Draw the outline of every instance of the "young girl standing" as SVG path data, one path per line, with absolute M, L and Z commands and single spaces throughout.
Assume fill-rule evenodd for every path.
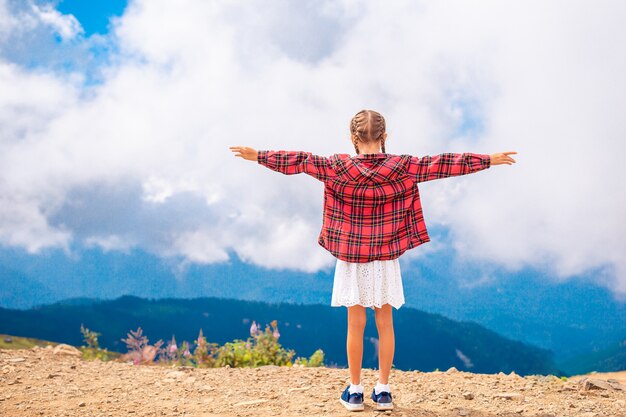
M 392 396 L 388 380 L 392 366 L 395 344 L 392 315 L 392 307 L 399 308 L 405 302 L 398 258 L 407 250 L 430 241 L 423 216 L 417 183 L 436 179 L 473 173 L 500 164 L 511 164 L 515 162 L 508 152 L 491 154 L 449 153 L 422 157 L 387 154 L 385 150 L 386 131 L 385 118 L 374 110 L 361 110 L 350 121 L 350 137 L 357 155 L 339 154 L 325 157 L 302 151 L 286 151 L 256 150 L 249 147 L 235 146 L 229 147 L 237 156 L 258 163 L 280 173 L 290 175 L 305 172 L 324 183 L 324 204 L 323 225 L 317 242 L 337 258 L 332 295 L 331 306 L 346 306 L 348 311 L 347 352 L 351 381 L 340 396 L 341 403 L 350 411 L 364 410 L 361 376 L 364 331 L 366 323 L 366 307 L 375 309 L 375 319 L 379 337 L 379 378 L 370 396 L 379 409 L 393 409 Z

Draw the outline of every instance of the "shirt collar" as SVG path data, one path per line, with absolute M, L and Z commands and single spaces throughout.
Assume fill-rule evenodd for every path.
M 389 155 L 385 153 L 369 153 L 367 154 L 361 154 L 354 156 L 354 158 L 365 159 L 374 159 L 385 158 Z

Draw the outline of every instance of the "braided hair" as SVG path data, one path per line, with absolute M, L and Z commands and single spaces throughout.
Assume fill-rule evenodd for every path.
M 365 110 L 365 109 L 358 112 L 352 119 L 350 123 L 350 129 L 357 156 L 359 153 L 358 142 L 360 141 L 364 143 L 381 142 L 382 153 L 386 153 L 383 135 L 386 129 L 384 117 L 379 113 L 373 110 Z

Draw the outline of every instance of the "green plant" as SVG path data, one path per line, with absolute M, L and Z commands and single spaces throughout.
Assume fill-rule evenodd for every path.
M 81 332 L 83 335 L 84 340 L 89 348 L 99 349 L 98 336 L 102 334 L 101 333 L 93 332 L 91 331 L 87 328 L 81 323 Z
M 228 342 L 216 350 L 217 356 L 215 360 L 214 366 L 219 367 L 228 365 L 232 367 L 243 367 L 247 366 L 254 367 L 266 365 L 291 366 L 295 351 L 291 350 L 286 350 L 277 342 L 280 335 L 277 326 L 277 320 L 272 320 L 271 327 L 267 325 L 265 331 L 262 333 L 254 321 L 251 327 L 251 336 L 245 340 L 237 339 L 232 342 Z
M 142 335 L 141 327 L 136 331 L 131 331 L 126 339 L 122 339 L 127 345 L 129 352 L 121 356 L 121 360 L 132 360 L 134 364 L 152 363 L 156 360 L 160 363 L 168 365 L 181 365 L 207 368 L 228 366 L 233 367 L 256 367 L 265 365 L 292 366 L 294 362 L 295 351 L 283 348 L 278 341 L 280 335 L 277 324 L 277 320 L 273 320 L 262 332 L 254 320 L 250 330 L 250 336 L 246 340 L 236 339 L 221 346 L 216 343 L 207 343 L 201 328 L 192 354 L 190 344 L 184 340 L 179 347 L 174 336 L 165 347 L 161 347 L 163 343 L 160 339 L 154 346 L 150 346 L 146 337 Z M 324 357 L 324 352 L 319 348 L 308 358 L 296 358 L 295 363 L 310 367 L 323 365 Z
M 193 359 L 197 367 L 205 368 L 214 367 L 215 363 L 215 359 L 216 353 L 219 347 L 218 343 L 208 343 L 203 335 L 202 329 L 200 329 L 199 335 L 196 341 L 196 347 L 193 354 Z
M 87 346 L 82 346 L 78 348 L 81 350 L 83 359 L 89 360 L 100 359 L 98 360 L 107 361 L 119 357 L 119 354 L 115 352 L 111 352 L 106 349 L 101 349 L 98 342 L 98 336 L 102 334 L 91 331 L 87 328 L 81 323 L 81 332 L 83 335 L 84 340 Z
M 318 349 L 309 357 L 308 361 L 305 357 L 297 357 L 293 364 L 297 364 L 302 365 L 308 367 L 318 367 L 323 365 L 324 357 L 324 353 L 322 349 Z

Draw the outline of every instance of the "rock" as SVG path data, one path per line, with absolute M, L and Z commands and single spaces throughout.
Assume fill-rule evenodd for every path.
M 310 389 L 310 387 L 299 387 L 295 388 L 290 388 L 289 387 L 288 392 L 298 391 L 302 391 Z
M 456 369 L 453 365 L 453 367 L 450 367 L 446 372 L 447 374 L 456 373 L 458 372 L 457 367 Z
M 474 397 L 473 393 L 469 392 L 465 392 L 462 394 L 463 396 L 466 400 L 470 400 L 474 399 Z
M 21 357 L 17 357 L 15 358 L 10 358 L 5 361 L 8 362 L 13 363 L 24 362 L 25 360 L 25 358 Z
M 617 390 L 626 391 L 626 385 L 621 384 L 620 382 L 614 379 L 610 379 L 606 381 L 610 384 L 613 389 Z
M 182 378 L 186 376 L 186 373 L 182 371 L 171 371 L 166 373 L 166 377 L 169 378 L 174 378 L 178 379 Z
M 568 381 L 561 387 L 560 391 L 571 391 L 576 390 L 580 387 L 577 384 L 570 381 Z
M 542 383 L 549 382 L 553 382 L 562 381 L 562 380 L 554 375 L 553 375 L 549 374 L 551 375 L 541 376 L 538 379 L 539 382 L 544 382 Z
M 609 389 L 613 389 L 612 385 L 607 382 L 607 381 L 599 379 L 591 378 L 584 378 L 579 381 L 580 385 L 584 391 L 587 391 L 595 389 L 601 389 L 605 390 Z
M 54 354 L 58 354 L 74 356 L 78 356 L 78 357 L 82 356 L 82 352 L 73 346 L 66 344 L 60 344 L 56 346 L 52 349 L 52 350 Z
M 254 400 L 239 402 L 234 404 L 234 406 L 240 406 L 253 405 L 267 402 L 269 400 L 265 399 L 257 399 L 259 400 Z
M 86 403 L 85 402 L 81 402 L 80 404 L 79 402 L 79 407 L 85 407 L 86 405 Z
M 494 397 L 499 398 L 507 399 L 510 400 L 523 401 L 524 399 L 524 395 L 518 393 L 504 392 L 505 393 L 500 393 L 494 394 Z

